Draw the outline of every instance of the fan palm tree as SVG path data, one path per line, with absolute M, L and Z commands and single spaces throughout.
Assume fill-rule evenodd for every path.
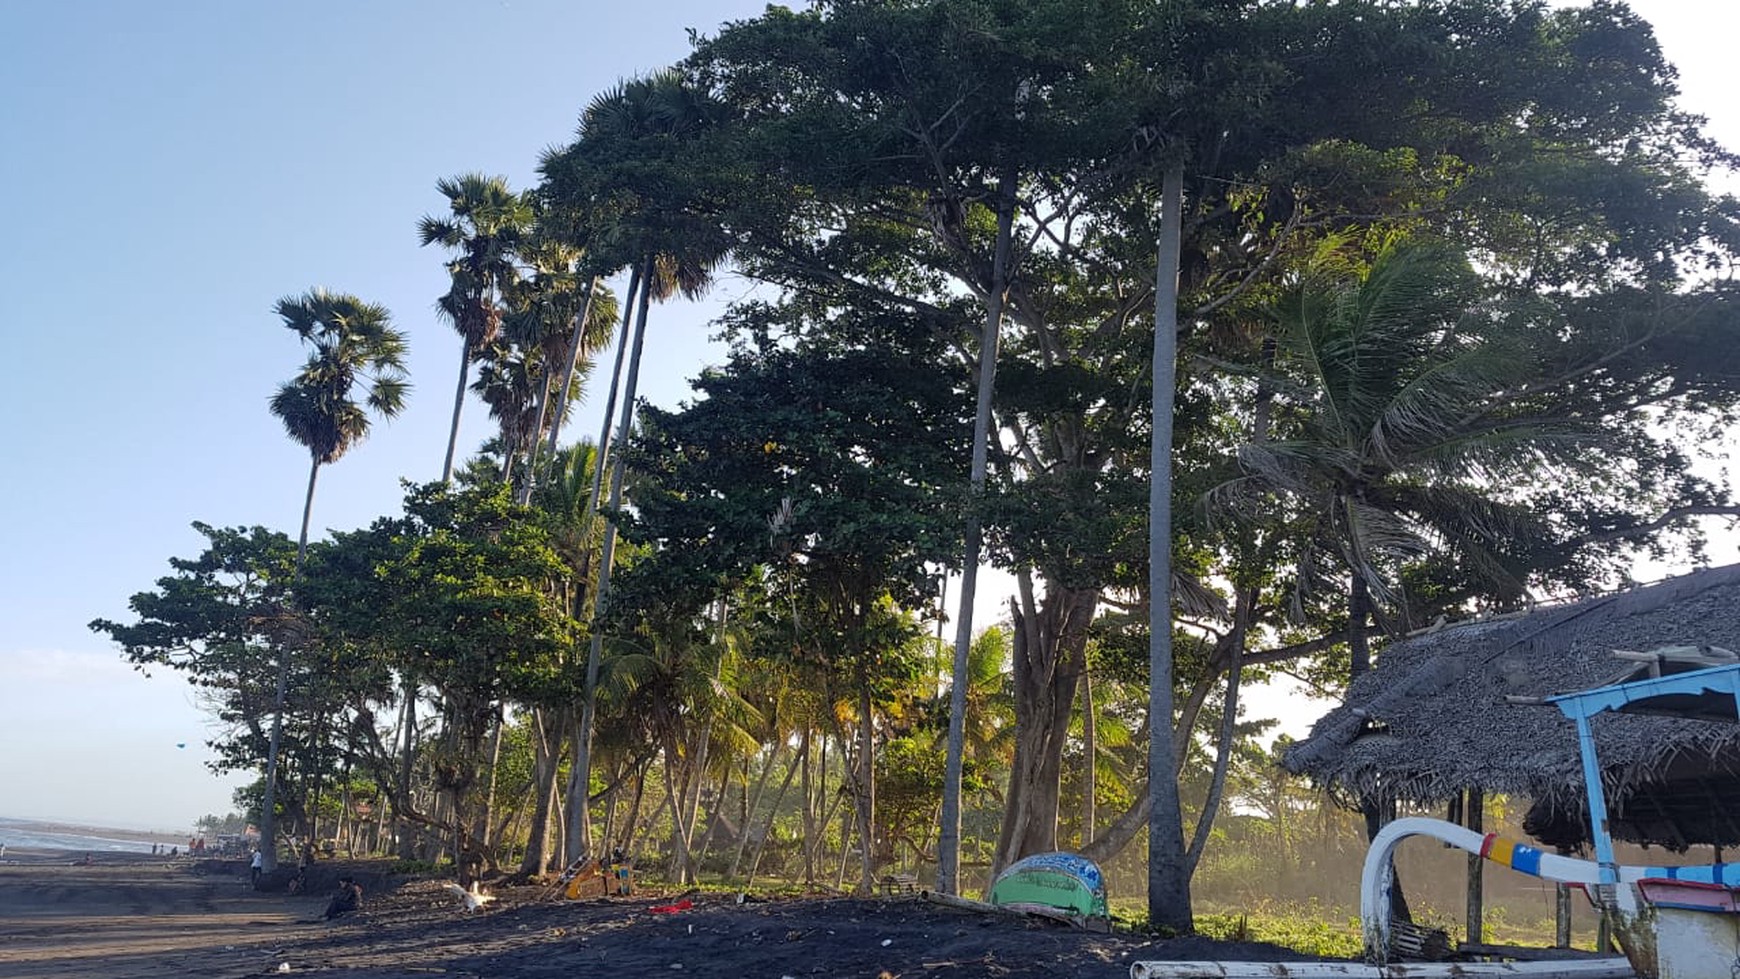
M 502 323 L 501 295 L 519 276 L 515 254 L 532 221 L 532 208 L 526 196 L 511 191 L 504 178 L 471 173 L 438 181 L 437 189 L 449 201 L 448 217 L 424 216 L 418 225 L 421 245 L 439 244 L 454 253 L 447 265 L 450 281 L 449 290 L 438 301 L 437 308 L 462 337 L 462 356 L 449 438 L 443 465 L 442 482 L 450 481 L 470 363 L 497 338 Z
M 552 192 L 583 198 L 596 223 L 601 254 L 633 273 L 624 309 L 625 328 L 631 313 L 635 318 L 634 331 L 619 338 L 618 368 L 622 391 L 615 451 L 608 432 L 614 402 L 608 406 L 599 459 L 611 468 L 609 506 L 593 604 L 595 611 L 608 596 L 616 538 L 615 512 L 621 507 L 624 459 L 620 449 L 631 429 L 650 301 L 679 295 L 694 299 L 704 293 L 729 250 L 717 221 L 710 217 L 689 148 L 717 116 L 716 106 L 675 71 L 666 71 L 619 84 L 593 101 L 583 114 L 579 140 L 566 151 L 548 156 L 542 165 Z M 568 850 L 575 853 L 584 847 L 586 813 L 582 801 L 590 771 L 590 744 L 602 636 L 594 621 L 588 654 L 586 687 L 570 785 Z M 596 480 L 590 511 L 595 509 L 602 478 Z
M 403 334 L 392 326 L 387 309 L 351 296 L 315 289 L 301 296 L 281 298 L 274 311 L 312 350 L 303 368 L 270 399 L 269 409 L 282 423 L 291 439 L 309 450 L 311 465 L 298 543 L 296 570 L 299 575 L 305 558 L 313 498 L 320 467 L 336 461 L 368 434 L 371 412 L 383 418 L 395 417 L 403 408 L 409 388 L 405 370 L 406 343 Z M 275 869 L 275 790 L 289 667 L 288 657 L 281 652 L 269 745 L 261 826 L 265 870 Z M 360 404 L 353 396 L 359 383 L 367 388 Z
M 615 301 L 596 276 L 588 276 L 581 267 L 584 252 L 546 233 L 534 234 L 521 249 L 521 257 L 532 274 L 523 280 L 512 296 L 511 309 L 504 322 L 504 334 L 519 350 L 536 353 L 537 392 L 528 441 L 523 447 L 528 467 L 520 489 L 521 503 L 529 501 L 536 479 L 537 442 L 549 431 L 545 458 L 555 459 L 560 430 L 575 394 L 576 381 L 590 372 L 592 356 L 609 342 L 616 309 Z

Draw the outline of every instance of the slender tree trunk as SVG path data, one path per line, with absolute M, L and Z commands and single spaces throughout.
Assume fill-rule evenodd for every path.
M 620 507 L 624 459 L 619 447 L 611 468 L 611 514 L 606 516 L 606 527 L 593 598 L 592 614 L 588 618 L 590 634 L 581 714 L 575 736 L 573 769 L 571 773 L 567 849 L 570 854 L 584 852 L 590 845 L 589 813 L 584 798 L 589 789 L 591 740 L 595 722 L 596 688 L 603 641 L 597 614 L 607 597 L 614 556 L 616 536 L 615 510 Z M 624 311 L 624 326 L 635 311 L 636 288 L 640 291 L 637 322 L 631 339 L 626 328 L 619 344 L 618 370 L 621 374 L 622 350 L 632 345 L 624 388 L 619 443 L 625 446 L 631 423 L 651 290 L 650 286 L 651 264 L 649 259 L 631 275 L 630 293 Z M 583 526 L 589 528 L 599 495 L 602 474 L 610 448 L 608 435 L 610 416 L 607 409 L 595 472 Z
M 1184 934 L 1194 930 L 1177 779 L 1170 766 L 1177 750 L 1172 742 L 1173 688 L 1170 581 L 1173 414 L 1176 374 L 1177 309 L 1182 227 L 1183 164 L 1173 164 L 1164 173 L 1162 193 L 1162 222 L 1158 249 L 1154 325 L 1151 445 L 1150 449 L 1149 608 L 1150 645 L 1149 736 L 1150 850 L 1148 874 L 1148 907 L 1150 924 Z
M 404 712 L 403 750 L 400 761 L 399 782 L 400 796 L 408 805 L 412 796 L 412 780 L 416 743 L 416 727 L 415 704 L 417 696 L 417 684 L 407 675 L 402 679 L 405 699 Z M 401 859 L 413 859 L 416 854 L 418 832 L 414 823 L 401 814 L 398 820 L 399 844 L 399 855 Z
M 469 340 L 463 340 L 462 345 L 462 355 L 450 428 L 450 433 L 443 464 L 441 482 L 445 484 L 451 481 L 457 442 L 469 371 L 469 365 L 472 358 L 472 348 Z
M 1176 710 L 1178 721 L 1174 727 L 1174 735 L 1176 763 L 1175 770 L 1181 772 L 1188 759 L 1190 748 L 1193 742 L 1194 730 L 1200 718 L 1201 711 L 1213 689 L 1218 678 L 1218 670 L 1211 668 L 1199 679 L 1193 683 L 1186 696 L 1183 706 Z
M 756 779 L 752 793 L 746 788 L 746 800 L 736 849 L 726 875 L 727 879 L 735 879 L 749 838 L 749 823 L 754 814 L 759 808 L 766 782 L 777 761 L 782 743 L 776 738 L 767 760 Z M 789 770 L 786 782 L 790 781 Z M 795 771 L 795 765 L 790 769 Z
M 1216 759 L 1209 788 L 1186 854 L 1188 872 L 1193 877 L 1207 843 L 1221 803 L 1232 756 L 1236 746 L 1236 729 L 1240 684 L 1252 604 L 1256 599 L 1255 588 L 1246 587 L 1239 590 L 1229 645 L 1229 662 Z
M 1244 657 L 1248 647 L 1249 630 L 1260 593 L 1256 586 L 1246 585 L 1235 590 L 1236 604 L 1229 644 L 1228 678 L 1216 761 L 1209 790 L 1187 853 L 1189 872 L 1193 878 L 1207 843 L 1210 831 L 1217 817 L 1235 744 L 1238 699 Z M 1260 445 L 1268 443 L 1272 400 L 1271 376 L 1277 347 L 1274 336 L 1263 340 L 1261 359 L 1263 372 L 1257 385 L 1251 435 L 1253 442 Z M 1192 734 L 1187 728 L 1180 732 L 1180 741 L 1188 741 Z
M 1095 708 L 1090 671 L 1084 670 L 1081 679 L 1083 724 L 1084 758 L 1082 780 L 1083 785 L 1081 847 L 1091 845 L 1096 829 L 1097 762 L 1097 746 Z
M 576 317 L 569 347 L 569 357 L 555 391 L 554 417 L 548 419 L 549 431 L 546 456 L 555 459 L 569 390 L 579 363 L 582 340 L 600 284 L 600 279 L 595 276 L 591 281 L 581 310 Z M 528 444 L 527 475 L 522 485 L 521 504 L 528 503 L 536 482 L 535 459 L 538 437 L 544 430 L 551 391 L 551 379 L 547 377 L 540 393 L 533 432 Z M 610 412 L 608 408 L 605 416 L 608 421 Z
M 489 828 L 493 821 L 495 809 L 495 801 L 501 745 L 505 720 L 502 711 L 498 708 L 491 745 L 485 798 L 481 814 L 474 831 L 475 846 L 487 847 Z M 493 865 L 494 855 L 486 851 L 486 858 Z
M 672 848 L 671 876 L 679 884 L 690 883 L 690 861 L 687 838 L 685 837 L 680 802 L 681 788 L 674 774 L 677 753 L 675 744 L 673 740 L 668 743 L 665 754 L 664 776 L 667 790 L 666 803 L 672 822 L 671 844 Z
M 973 637 L 973 605 L 976 595 L 976 579 L 981 556 L 982 519 L 978 508 L 987 474 L 995 373 L 1010 252 L 1017 177 L 1013 167 L 1005 166 L 999 180 L 998 221 L 990 287 L 986 300 L 986 315 L 981 337 L 975 421 L 965 533 L 965 545 L 954 651 L 941 821 L 938 838 L 938 892 L 946 894 L 957 894 L 960 838 L 960 795 L 964 750 L 964 735 L 969 656 Z
M 811 783 L 811 731 L 806 722 L 802 735 L 800 750 L 802 755 L 801 790 L 803 797 L 803 810 L 802 814 L 803 836 L 801 844 L 804 869 L 804 884 L 813 888 L 815 881 L 815 841 L 817 837 L 817 829 L 815 821 L 815 797 Z
M 862 845 L 860 893 L 867 896 L 874 892 L 874 875 L 876 859 L 875 810 L 875 783 L 873 763 L 873 722 L 869 686 L 861 683 L 859 692 L 860 728 L 859 766 L 860 770 L 860 817 Z
M 1370 609 L 1368 585 L 1364 576 L 1356 567 L 1351 576 L 1348 605 L 1349 613 L 1349 624 L 1348 641 L 1351 660 L 1350 673 L 1351 679 L 1357 679 L 1370 669 L 1370 659 L 1369 642 L 1365 627 Z
M 753 884 L 766 844 L 771 836 L 780 807 L 798 769 L 798 759 L 794 759 L 787 771 L 770 809 L 761 835 L 757 841 L 750 863 L 745 886 Z M 808 770 L 808 745 L 807 740 L 800 750 L 805 774 Z
M 291 653 L 284 649 L 279 649 L 272 724 L 270 731 L 260 827 L 262 843 L 263 872 L 270 873 L 276 869 L 277 855 L 275 842 L 277 786 L 282 738 L 282 715 L 286 706 Z M 313 458 L 306 493 L 294 573 L 298 579 L 305 559 L 312 505 L 321 460 Z
M 644 796 L 645 782 L 651 759 L 642 762 L 636 773 L 635 787 L 628 813 L 625 832 L 622 839 L 621 848 L 627 854 L 632 854 L 635 837 Z

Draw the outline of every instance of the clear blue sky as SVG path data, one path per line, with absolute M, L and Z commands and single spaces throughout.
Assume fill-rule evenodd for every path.
M 410 336 L 414 392 L 408 411 L 322 475 L 314 528 L 354 528 L 397 507 L 400 480 L 438 477 L 458 356 L 456 335 L 431 312 L 443 285 L 442 256 L 417 244 L 416 219 L 443 206 L 434 181 L 469 169 L 506 175 L 517 187 L 533 185 L 539 151 L 571 139 L 581 107 L 617 79 L 667 64 L 687 52 L 685 31 L 760 12 L 757 0 L 645 0 L 632 4 L 573 2 L 106 2 L 0 4 L 0 185 L 10 186 L 9 233 L 0 239 L 0 324 L 8 376 L 0 397 L 9 463 L 0 494 L 0 815 L 67 817 L 176 827 L 229 805 L 230 784 L 203 769 L 205 723 L 178 679 L 133 676 L 107 641 L 84 627 L 93 616 L 124 617 L 126 598 L 167 572 L 167 557 L 198 553 L 190 521 L 296 529 L 308 462 L 265 409 L 267 396 L 303 359 L 294 336 L 270 314 L 276 298 L 321 284 L 385 304 Z M 677 304 L 657 312 L 643 389 L 651 400 L 672 404 L 707 357 L 708 307 Z M 461 451 L 488 437 L 488 417 L 475 399 L 468 405 Z M 572 429 L 596 434 L 599 406 Z M 745 287 L 727 280 L 716 294 L 726 299 Z
M 431 313 L 443 285 L 440 255 L 416 245 L 416 218 L 443 205 L 432 186 L 439 177 L 476 169 L 531 186 L 539 150 L 570 139 L 581 106 L 616 79 L 672 62 L 687 50 L 685 31 L 760 12 L 756 0 L 646 0 L 636 3 L 423 0 L 273 3 L 66 0 L 0 4 L 0 186 L 11 187 L 7 234 L 0 238 L 0 336 L 7 370 L 0 396 L 8 463 L 0 503 L 0 814 L 180 829 L 205 812 L 227 812 L 233 778 L 213 779 L 204 768 L 206 723 L 189 690 L 171 675 L 140 679 L 85 622 L 126 616 L 125 600 L 167 571 L 166 558 L 198 553 L 190 522 L 296 528 L 307 455 L 283 436 L 265 401 L 303 356 L 269 311 L 276 298 L 321 284 L 385 304 L 411 338 L 414 391 L 409 411 L 321 476 L 314 528 L 354 528 L 398 506 L 400 479 L 438 476 L 457 358 L 455 335 Z M 1730 0 L 1646 0 L 1634 6 L 1659 23 L 1668 52 L 1683 69 L 1688 106 L 1716 117 L 1713 133 L 1740 147 L 1740 114 L 1730 110 Z M 674 304 L 657 312 L 643 392 L 651 401 L 673 404 L 709 358 L 707 319 L 747 286 L 728 279 L 705 305 Z M 468 405 L 462 451 L 489 434 L 481 404 Z M 571 431 L 596 435 L 596 404 Z

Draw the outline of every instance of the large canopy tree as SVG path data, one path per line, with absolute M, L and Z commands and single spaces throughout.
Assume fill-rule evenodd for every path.
M 760 577 L 776 594 L 770 604 L 790 628 L 787 656 L 810 669 L 831 695 L 852 704 L 859 728 L 852 777 L 862 848 L 860 888 L 871 888 L 876 848 L 873 765 L 876 706 L 916 673 L 909 642 L 917 625 L 898 610 L 924 607 L 935 585 L 935 566 L 951 559 L 958 529 L 953 502 L 958 498 L 963 424 L 957 390 L 922 352 L 935 346 L 920 326 L 904 319 L 862 324 L 856 339 L 779 341 L 769 332 L 736 348 L 726 370 L 705 374 L 695 382 L 704 397 L 676 413 L 649 408 L 638 458 L 649 480 L 637 495 L 637 518 L 629 532 L 655 551 L 630 573 L 629 594 L 706 593 L 720 580 Z M 783 309 L 751 310 L 739 328 L 778 329 Z M 904 331 L 903 344 L 889 345 L 886 330 Z

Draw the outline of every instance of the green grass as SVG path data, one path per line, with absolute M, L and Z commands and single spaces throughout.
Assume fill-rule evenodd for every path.
M 1244 909 L 1199 910 L 1195 920 L 1198 933 L 1215 939 L 1269 943 L 1291 949 L 1304 955 L 1326 958 L 1357 959 L 1364 953 L 1358 917 L 1350 917 L 1340 909 L 1311 904 L 1265 903 Z
M 1344 910 L 1315 903 L 1262 902 L 1237 907 L 1198 903 L 1194 926 L 1198 934 L 1218 940 L 1261 942 L 1288 948 L 1303 955 L 1324 958 L 1357 959 L 1364 953 L 1358 919 Z M 1134 931 L 1146 931 L 1146 909 L 1136 901 L 1114 901 L 1110 911 L 1115 922 Z

